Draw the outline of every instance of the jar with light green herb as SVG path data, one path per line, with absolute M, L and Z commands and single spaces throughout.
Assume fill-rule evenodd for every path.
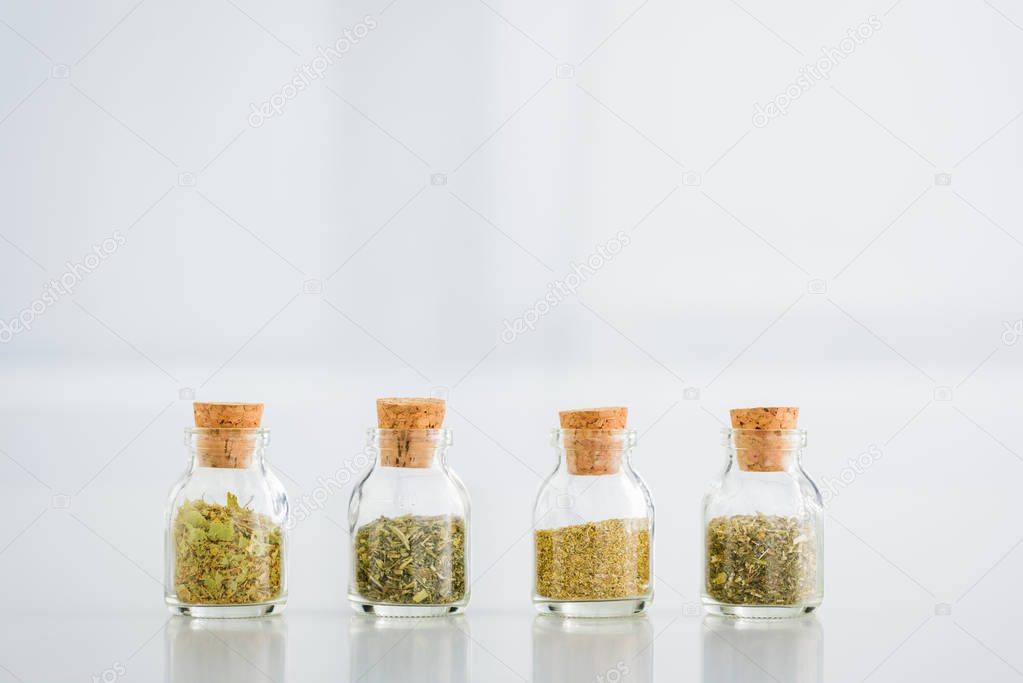
M 172 490 L 166 512 L 165 600 L 172 613 L 205 618 L 255 617 L 280 612 L 287 602 L 288 501 L 285 489 L 270 468 L 267 458 L 269 432 L 260 426 L 264 405 L 256 403 L 194 403 L 195 428 L 187 429 L 188 469 Z

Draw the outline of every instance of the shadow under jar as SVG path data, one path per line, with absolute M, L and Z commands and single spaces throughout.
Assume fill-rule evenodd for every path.
M 712 486 L 704 500 L 704 574 L 702 600 L 709 613 L 738 617 L 763 618 L 789 617 L 811 612 L 821 603 L 823 591 L 822 569 L 823 502 L 819 491 L 802 467 L 807 433 L 795 427 L 798 408 L 755 408 L 732 410 L 733 429 L 724 431 L 727 462 L 722 478 Z
M 451 431 L 440 427 L 443 417 L 443 401 L 436 399 L 380 399 L 391 403 L 378 407 L 382 424 L 436 425 L 425 427 L 385 427 L 369 430 L 369 445 L 375 456 L 369 472 L 354 488 L 349 508 L 352 566 L 348 597 L 355 611 L 387 616 L 426 617 L 462 612 L 469 599 L 469 531 L 470 501 L 464 485 L 447 464 L 446 453 L 452 442 Z
M 561 412 L 562 429 L 553 430 L 552 439 L 558 458 L 557 469 L 542 483 L 534 509 L 534 604 L 539 612 L 571 617 L 613 617 L 641 613 L 652 600 L 653 503 L 647 487 L 632 466 L 632 450 L 636 442 L 636 432 L 625 429 L 626 408 L 605 408 Z
M 262 404 L 195 404 L 197 428 L 184 430 L 189 459 L 188 469 L 172 490 L 166 512 L 165 600 L 172 613 L 211 618 L 253 617 L 282 611 L 287 599 L 286 572 L 288 503 L 284 487 L 270 469 L 265 458 L 270 432 L 259 427 Z

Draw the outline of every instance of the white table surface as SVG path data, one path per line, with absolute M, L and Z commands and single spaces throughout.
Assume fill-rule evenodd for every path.
M 295 610 L 276 617 L 242 620 L 193 620 L 160 612 L 100 615 L 40 614 L 12 616 L 18 628 L 5 630 L 0 680 L 49 681 L 75 680 L 200 682 L 283 681 L 573 681 L 779 681 L 783 682 L 944 680 L 1014 680 L 1020 676 L 1018 651 L 993 649 L 976 636 L 992 637 L 999 624 L 955 613 L 942 615 L 902 606 L 880 604 L 862 609 L 824 609 L 817 615 L 789 621 L 748 622 L 706 617 L 690 608 L 653 608 L 649 616 L 611 620 L 568 620 L 532 614 L 528 607 L 514 611 L 471 610 L 463 616 L 432 619 L 378 619 L 343 611 L 316 613 Z M 1009 648 L 1009 632 L 991 640 Z

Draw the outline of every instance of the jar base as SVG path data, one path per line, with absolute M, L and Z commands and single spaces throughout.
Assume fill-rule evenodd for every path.
M 282 613 L 287 601 L 281 601 L 265 603 L 230 605 L 201 605 L 180 603 L 176 601 L 167 600 L 167 606 L 172 614 L 197 618 L 224 619 L 253 618 Z
M 709 614 L 735 618 L 752 619 L 777 619 L 796 618 L 813 612 L 817 607 L 819 603 L 811 603 L 787 606 L 769 605 L 741 605 L 722 603 L 704 598 L 703 602 L 704 608 Z
M 613 600 L 579 601 L 565 601 L 551 600 L 537 597 L 533 599 L 534 607 L 542 614 L 552 614 L 563 617 L 574 618 L 609 618 L 635 615 L 643 612 L 652 600 L 652 596 L 647 597 Z
M 435 605 L 408 605 L 372 603 L 361 600 L 350 599 L 350 603 L 354 611 L 364 614 L 370 614 L 382 617 L 416 618 L 445 616 L 462 613 L 465 608 L 465 604 Z

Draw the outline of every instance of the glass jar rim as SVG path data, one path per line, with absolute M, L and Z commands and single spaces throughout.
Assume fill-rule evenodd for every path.
M 237 438 L 249 435 L 264 437 L 268 437 L 270 433 L 269 429 L 263 427 L 249 428 L 239 428 L 217 427 L 210 428 L 188 427 L 183 430 L 186 437 L 201 436 L 213 436 L 222 434 L 228 437 L 233 437 Z
M 366 433 L 369 445 L 379 445 L 381 438 L 402 436 L 430 442 L 434 445 L 447 447 L 453 444 L 453 432 L 448 428 L 440 428 L 411 428 L 405 429 L 383 428 L 367 428 Z
M 807 431 L 801 428 L 791 429 L 762 429 L 740 428 L 722 427 L 721 432 L 723 444 L 728 447 L 739 448 L 735 446 L 736 437 L 743 437 L 755 435 L 769 435 L 776 438 L 780 442 L 785 443 L 794 449 L 799 448 L 805 448 L 807 444 Z

